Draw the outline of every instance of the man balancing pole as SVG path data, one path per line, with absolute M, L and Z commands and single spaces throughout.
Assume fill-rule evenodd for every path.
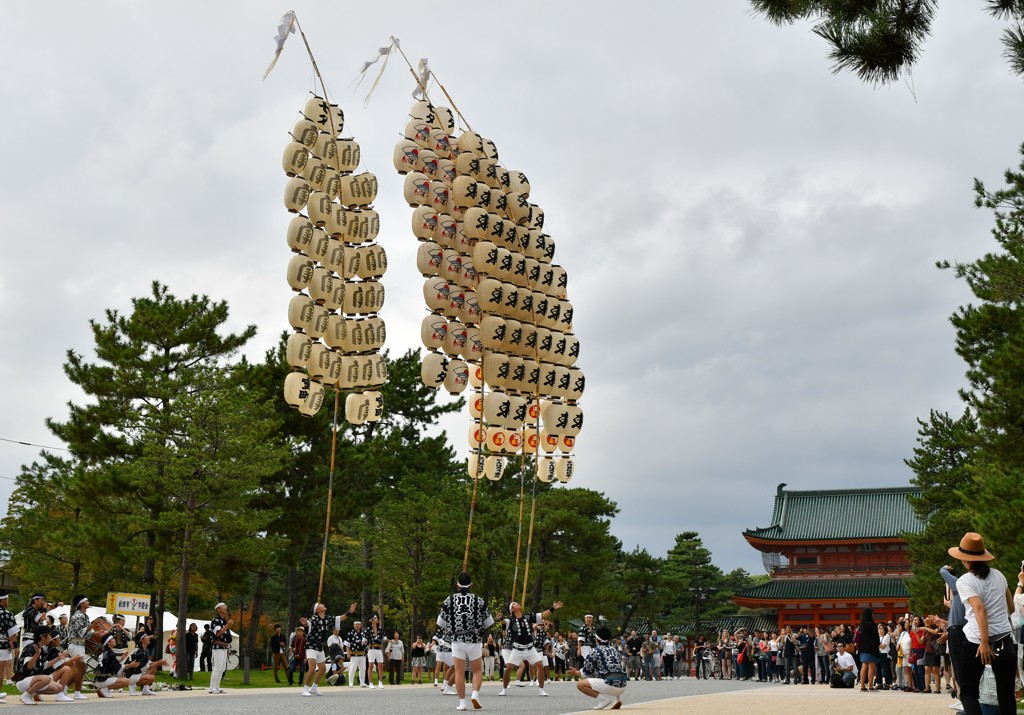
M 456 710 L 462 711 L 467 710 L 465 695 L 465 674 L 466 662 L 469 661 L 473 677 L 471 701 L 475 709 L 481 709 L 479 692 L 482 682 L 482 639 L 481 632 L 494 624 L 494 620 L 483 599 L 470 592 L 471 584 L 470 575 L 464 571 L 457 576 L 458 591 L 446 598 L 436 621 L 437 625 L 446 630 L 450 637 L 456 689 L 459 700 Z

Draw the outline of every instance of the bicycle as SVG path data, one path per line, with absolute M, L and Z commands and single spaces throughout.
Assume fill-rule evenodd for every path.
M 705 648 L 700 660 L 697 665 L 699 677 L 707 679 L 723 679 L 721 663 L 717 656 L 716 650 L 712 648 Z

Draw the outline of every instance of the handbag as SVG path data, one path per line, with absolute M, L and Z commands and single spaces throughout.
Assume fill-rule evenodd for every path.
M 737 663 L 742 665 L 745 661 L 746 652 L 745 651 L 741 651 L 737 657 Z
M 912 649 L 908 658 L 907 662 L 911 665 L 915 665 L 918 661 L 918 652 L 916 649 Z

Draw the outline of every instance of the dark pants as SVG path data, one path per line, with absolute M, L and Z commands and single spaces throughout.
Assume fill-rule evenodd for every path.
M 674 661 L 675 657 L 674 654 L 663 654 L 662 659 L 662 665 L 663 677 L 674 677 Z
M 808 684 L 814 681 L 814 672 L 815 668 L 814 663 L 815 659 L 813 653 L 802 653 L 800 657 L 803 669 L 802 684 Z
M 965 638 L 963 631 L 963 626 L 954 626 L 948 628 L 947 651 L 949 655 L 954 678 L 957 684 L 958 690 L 961 677 L 959 661 L 960 653 L 962 651 Z
M 884 684 L 892 686 L 892 679 L 888 653 L 882 654 L 880 653 L 879 661 L 876 670 L 876 682 L 879 687 Z
M 289 686 L 293 684 L 293 677 L 296 672 L 298 673 L 298 680 L 299 684 L 302 684 L 304 679 L 307 667 L 307 663 L 306 659 L 293 657 L 290 662 L 287 672 Z
M 212 671 L 212 648 L 202 648 L 199 661 L 200 671 Z
M 401 684 L 404 678 L 403 659 L 388 659 L 388 671 L 389 685 Z
M 1016 648 L 1011 638 L 1008 636 L 999 641 L 990 644 L 993 650 L 992 668 L 996 678 L 1000 715 L 1016 715 L 1016 704 L 1014 694 L 1014 685 L 1016 670 Z M 960 697 L 966 715 L 981 715 L 982 711 L 979 701 L 979 685 L 985 666 L 977 656 L 978 645 L 964 639 L 959 645 L 958 649 Z

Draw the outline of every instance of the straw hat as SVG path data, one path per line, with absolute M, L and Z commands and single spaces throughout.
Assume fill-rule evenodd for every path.
M 996 557 L 986 550 L 983 537 L 979 533 L 969 532 L 964 535 L 958 546 L 952 547 L 948 549 L 948 553 L 955 558 L 961 561 L 988 561 L 992 560 Z

